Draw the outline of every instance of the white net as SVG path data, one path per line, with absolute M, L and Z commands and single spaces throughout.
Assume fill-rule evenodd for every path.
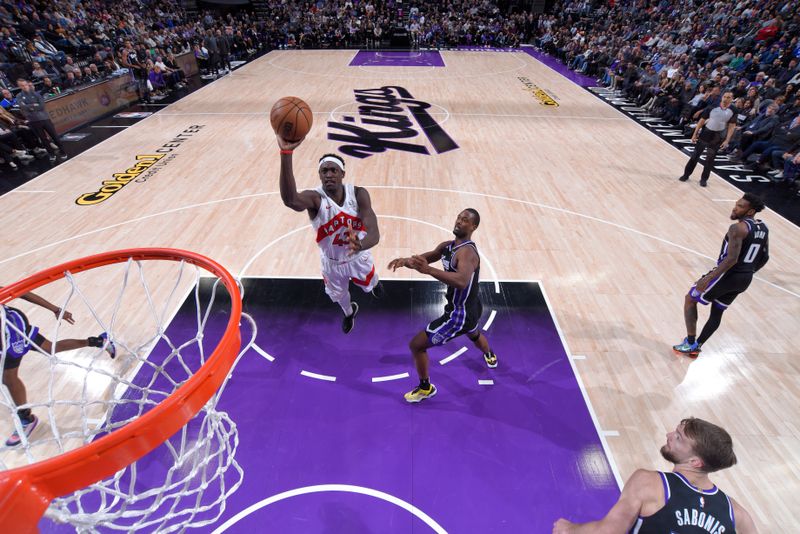
M 5 375 L 0 404 L 0 439 L 9 441 L 0 442 L 0 471 L 44 460 L 87 444 L 135 420 L 166 399 L 200 369 L 219 342 L 231 316 L 230 295 L 217 278 L 187 262 L 129 260 L 124 263 L 83 271 L 35 291 L 53 303 L 60 308 L 55 317 L 43 308 L 16 300 L 2 307 L 0 318 L 3 337 L 2 362 L 5 370 L 16 362 L 19 384 Z M 226 498 L 240 486 L 243 474 L 234 457 L 239 440 L 235 423 L 218 407 L 224 384 L 191 421 L 154 451 L 108 478 L 52 502 L 45 516 L 55 521 L 72 524 L 79 532 L 112 531 L 173 532 L 215 523 L 224 510 Z M 255 324 L 249 316 L 242 315 L 249 339 L 238 356 L 247 350 L 255 338 Z M 30 346 L 22 358 L 14 359 L 27 342 Z M 110 358 L 109 341 L 114 345 L 116 357 Z M 19 383 L 27 395 L 20 396 Z M 18 313 L 26 315 L 20 323 Z

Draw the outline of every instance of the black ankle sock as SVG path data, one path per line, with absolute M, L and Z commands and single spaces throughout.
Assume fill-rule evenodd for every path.
M 427 390 L 431 389 L 430 379 L 422 379 L 421 378 L 419 387 L 422 389 Z
M 687 336 L 687 341 L 690 345 L 691 344 L 695 343 L 696 339 L 696 336 L 694 335 L 690 336 Z
M 17 413 L 21 421 L 25 422 L 29 422 L 32 418 L 32 414 L 31 409 L 27 408 L 28 409 L 18 409 Z
M 96 337 L 92 336 L 87 338 L 87 340 L 88 346 L 93 347 L 102 348 L 104 343 L 103 339 L 99 337 Z

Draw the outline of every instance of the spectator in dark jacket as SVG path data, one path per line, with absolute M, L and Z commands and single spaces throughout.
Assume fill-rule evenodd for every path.
M 742 128 L 738 149 L 738 156 L 741 156 L 741 151 L 747 150 L 755 141 L 762 141 L 770 138 L 779 124 L 778 105 L 773 102 L 768 105 L 765 111 L 756 116 L 751 122 Z
M 16 81 L 21 91 L 17 98 L 17 103 L 28 125 L 50 154 L 50 160 L 55 161 L 57 153 L 53 147 L 57 148 L 61 159 L 68 158 L 63 145 L 45 108 L 45 102 L 41 94 L 35 91 L 32 83 L 26 79 L 20 78 Z
M 758 160 L 758 170 L 764 171 L 766 162 L 771 162 L 774 169 L 781 169 L 783 166 L 783 154 L 790 152 L 798 145 L 800 145 L 800 113 L 794 119 L 787 123 L 776 128 L 772 136 L 767 140 L 754 142 L 748 149 L 743 152 L 742 157 L 745 161 L 753 153 L 757 152 L 761 154 Z

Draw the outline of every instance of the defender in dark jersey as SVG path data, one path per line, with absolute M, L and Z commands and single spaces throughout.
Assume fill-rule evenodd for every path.
M 672 473 L 637 469 L 625 485 L 618 501 L 602 520 L 577 525 L 562 518 L 555 522 L 552 534 L 614 533 L 649 534 L 753 534 L 757 532 L 754 522 L 746 510 L 712 483 L 707 474 L 735 465 L 736 460 L 730 435 L 720 427 L 700 419 L 690 418 L 682 420 L 674 432 L 667 433 L 667 442 L 660 450 L 662 456 L 674 465 Z
M 2 383 L 6 386 L 15 405 L 19 407 L 28 403 L 25 385 L 17 374 L 22 358 L 32 349 L 36 347 L 44 353 L 54 353 L 88 347 L 104 348 L 113 359 L 116 354 L 116 347 L 105 332 L 98 336 L 81 339 L 63 339 L 52 343 L 39 332 L 39 328 L 30 324 L 26 315 L 18 309 L 0 304 L 0 320 L 2 340 L 0 344 L 0 362 L 2 362 L 3 374 Z M 54 305 L 45 299 L 31 292 L 18 297 L 53 312 L 56 317 L 74 325 L 74 320 L 70 312 Z M 25 436 L 30 436 L 38 423 L 38 419 L 29 408 L 17 409 L 20 426 Z M 4 444 L 9 447 L 17 446 L 22 442 L 18 428 Z
M 700 278 L 685 297 L 684 314 L 687 331 L 687 336 L 682 343 L 673 346 L 674 351 L 694 357 L 698 355 L 702 346 L 719 327 L 723 313 L 740 293 L 744 292 L 750 284 L 754 274 L 766 264 L 769 258 L 768 249 L 768 229 L 765 223 L 752 217 L 764 209 L 764 201 L 752 193 L 746 193 L 736 204 L 731 213 L 730 218 L 737 221 L 729 229 L 724 239 L 716 267 Z M 697 307 L 698 302 L 705 305 L 712 304 L 710 315 L 699 337 L 696 337 Z
M 421 383 L 404 397 L 409 402 L 419 402 L 436 394 L 437 388 L 429 380 L 429 360 L 427 349 L 441 344 L 465 333 L 483 353 L 485 361 L 490 368 L 497 367 L 497 357 L 491 350 L 485 336 L 478 331 L 482 308 L 479 296 L 479 283 L 480 261 L 475 243 L 471 241 L 471 235 L 479 226 L 480 216 L 476 210 L 469 208 L 459 213 L 453 232 L 456 240 L 440 243 L 433 251 L 407 258 L 398 258 L 391 261 L 388 267 L 394 271 L 400 267 L 407 267 L 432 276 L 448 286 L 446 295 L 447 303 L 442 316 L 428 324 L 426 330 L 419 333 L 409 342 Z M 429 264 L 441 260 L 445 270 L 433 268 Z

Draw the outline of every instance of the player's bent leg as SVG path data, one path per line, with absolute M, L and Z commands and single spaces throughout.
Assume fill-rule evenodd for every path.
M 405 400 L 410 403 L 417 403 L 433 396 L 437 393 L 436 387 L 430 382 L 428 370 L 429 364 L 429 358 L 426 350 L 432 345 L 425 331 L 421 331 L 410 341 L 409 346 L 415 361 L 416 368 L 420 379 L 419 385 L 409 392 L 404 395 Z
M 380 282 L 371 254 L 365 254 L 350 263 L 350 277 L 354 284 L 360 287 L 366 293 L 372 292 Z
M 697 339 L 698 347 L 702 346 L 713 334 L 719 327 L 721 323 L 722 316 L 727 307 L 726 303 L 719 303 L 715 301 L 711 308 L 711 311 L 709 317 L 702 330 L 700 335 Z
M 690 293 L 685 296 L 684 307 L 684 317 L 687 330 L 687 334 L 692 336 L 696 334 L 696 328 L 698 315 L 697 308 L 697 299 Z
M 489 368 L 496 368 L 498 364 L 497 357 L 495 353 L 491 349 L 486 336 L 476 329 L 476 330 L 467 334 L 467 336 L 482 353 L 486 363 Z
M 3 371 L 3 383 L 8 389 L 14 403 L 17 406 L 23 405 L 27 403 L 26 387 L 18 375 L 18 368 L 21 358 L 18 358 L 12 363 L 12 367 L 6 367 Z M 18 409 L 17 413 L 22 430 L 22 434 L 29 436 L 38 424 L 38 418 L 32 414 L 30 408 Z M 15 429 L 11 436 L 6 440 L 5 445 L 9 447 L 14 447 L 20 444 L 22 440 L 18 429 Z

